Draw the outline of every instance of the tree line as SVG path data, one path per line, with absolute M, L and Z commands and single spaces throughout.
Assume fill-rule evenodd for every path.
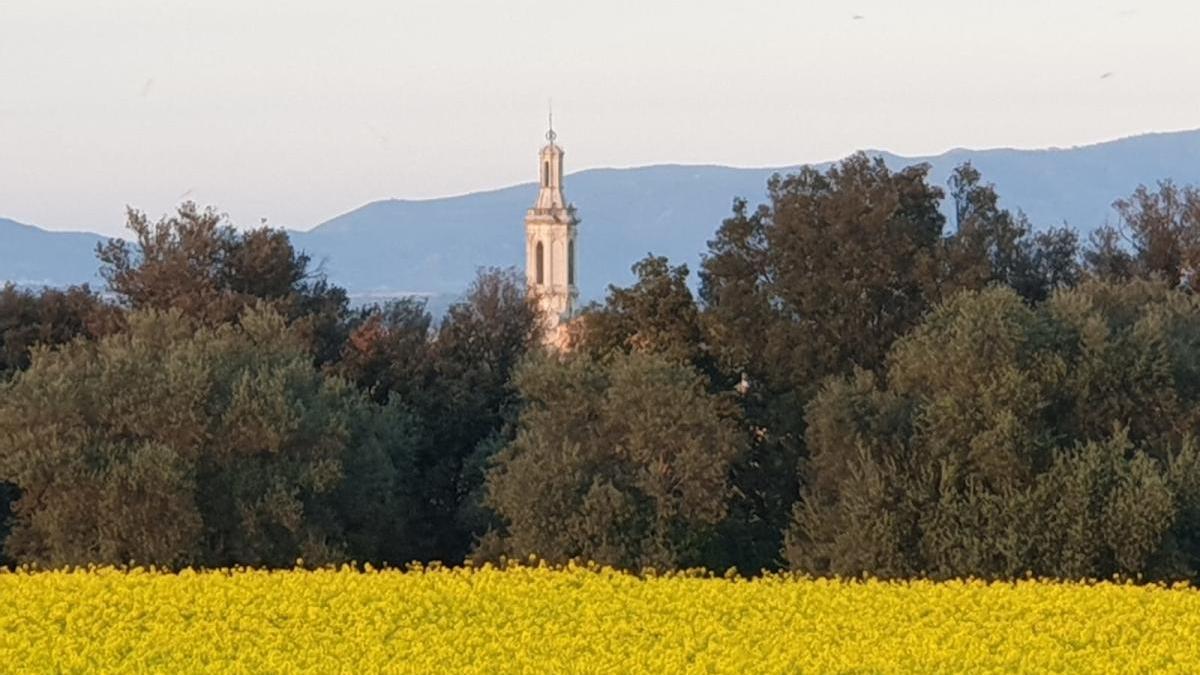
M 1200 568 L 1200 304 L 1195 295 L 1200 258 L 1200 191 L 1163 182 L 1114 203 L 1114 220 L 1084 242 L 1067 226 L 1034 228 L 1021 213 L 1004 209 L 994 188 L 969 164 L 957 168 L 944 188 L 931 182 L 925 164 L 895 170 L 861 153 L 829 168 L 771 177 L 761 206 L 738 199 L 708 245 L 693 294 L 689 268 L 651 254 L 633 266 L 637 281 L 588 306 L 571 325 L 567 351 L 545 350 L 535 302 L 514 270 L 484 270 L 445 315 L 435 319 L 418 299 L 356 308 L 279 229 L 236 230 L 217 211 L 187 204 L 157 221 L 129 211 L 130 242 L 112 240 L 97 251 L 106 291 L 3 288 L 0 297 L 0 532 L 6 563 L 54 566 L 94 563 L 210 566 L 490 561 L 534 555 L 553 562 L 583 558 L 624 568 L 792 569 L 813 574 L 1009 578 L 1027 575 L 1194 580 Z

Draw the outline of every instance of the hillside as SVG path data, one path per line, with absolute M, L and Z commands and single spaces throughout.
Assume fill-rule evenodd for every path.
M 95 252 L 97 245 L 107 238 L 95 234 L 80 232 L 51 232 L 0 217 L 0 282 L 9 281 L 22 285 L 35 286 L 49 285 L 60 286 L 87 283 L 95 285 L 99 282 Z
M 453 292 L 460 289 L 478 265 L 522 265 L 522 217 L 537 191 L 534 183 L 494 191 L 433 200 L 373 202 L 296 236 L 299 244 L 325 262 L 332 277 L 356 290 L 378 289 Z M 639 168 L 586 170 L 567 177 L 567 195 L 579 208 L 582 219 L 579 276 L 581 295 L 591 298 L 601 296 L 607 284 L 628 282 L 631 263 L 650 251 L 689 263 L 694 270 L 709 238 L 729 211 L 735 195 L 757 202 L 763 199 L 767 178 L 776 171 L 787 172 L 797 167 L 742 169 L 724 167 L 665 165 Z M 933 182 L 943 185 L 954 167 L 968 160 L 996 185 L 1007 207 L 1023 209 L 1038 227 L 1068 223 L 1086 234 L 1110 217 L 1112 200 L 1130 193 L 1137 185 L 1171 177 L 1181 183 L 1200 183 L 1200 131 L 1179 133 L 1148 135 L 1080 148 L 1048 150 L 954 150 L 938 156 L 909 158 L 879 152 L 893 168 L 921 161 L 931 163 Z
M 357 294 L 456 293 L 463 289 L 477 267 L 522 265 L 523 213 L 536 196 L 533 182 L 497 190 L 429 200 L 391 200 L 372 202 L 304 232 L 293 232 L 295 242 L 323 264 L 333 280 Z M 579 270 L 580 291 L 585 300 L 600 297 L 608 284 L 628 282 L 630 265 L 649 251 L 695 267 L 707 241 L 728 213 L 735 195 L 761 202 L 768 176 L 797 167 L 748 168 L 661 165 L 640 168 L 586 170 L 567 176 L 566 193 L 581 215 Z M 1023 209 L 1038 227 L 1068 223 L 1086 234 L 1112 217 L 1111 202 L 1143 184 L 1170 177 L 1179 183 L 1200 183 L 1200 130 L 1138 136 L 1089 146 L 1044 150 L 954 150 L 932 157 L 902 157 L 876 151 L 893 167 L 928 161 L 934 182 L 943 186 L 952 168 L 971 160 L 998 189 L 1006 207 Z M 89 279 L 95 266 L 91 253 L 99 236 L 35 231 L 17 237 L 0 228 L 0 277 L 63 283 Z

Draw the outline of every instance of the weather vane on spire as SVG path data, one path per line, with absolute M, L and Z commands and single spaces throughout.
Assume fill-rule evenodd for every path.
M 553 121 L 552 100 L 548 100 L 548 130 L 546 134 L 547 140 L 552 144 L 553 144 L 557 136 L 553 129 Z

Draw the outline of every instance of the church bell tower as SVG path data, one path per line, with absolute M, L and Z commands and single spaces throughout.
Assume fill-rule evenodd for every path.
M 576 258 L 575 253 L 578 221 L 574 206 L 566 202 L 563 191 L 563 149 L 557 145 L 551 117 L 549 129 L 546 136 L 548 142 L 539 152 L 539 192 L 534 206 L 528 210 L 525 219 L 526 244 L 527 248 L 526 265 L 528 289 L 538 297 L 540 307 L 547 324 L 547 337 L 554 342 L 574 313 L 578 295 L 576 287 Z

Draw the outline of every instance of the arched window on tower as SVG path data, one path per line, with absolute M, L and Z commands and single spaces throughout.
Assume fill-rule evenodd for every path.
M 539 241 L 536 246 L 536 283 L 540 285 L 544 284 L 544 250 L 543 243 Z
M 568 285 L 575 285 L 575 252 L 574 241 L 572 238 L 568 244 L 568 259 L 567 263 L 568 279 Z
M 543 170 L 542 174 L 543 178 L 543 187 L 550 187 L 550 161 L 545 161 L 543 165 Z

